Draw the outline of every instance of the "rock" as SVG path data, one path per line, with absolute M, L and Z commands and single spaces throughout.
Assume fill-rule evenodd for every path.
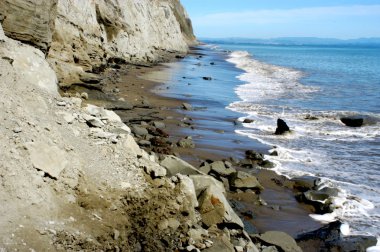
M 209 227 L 216 224 L 222 224 L 229 225 L 235 228 L 244 228 L 244 224 L 231 207 L 228 202 L 223 192 L 220 188 L 220 186 L 211 185 L 201 193 L 198 200 L 199 204 L 199 211 L 202 217 L 202 221 L 205 225 Z
M 149 134 L 148 130 L 146 128 L 138 126 L 139 125 L 133 125 L 132 127 L 132 131 L 135 135 L 140 136 L 144 136 Z
M 290 132 L 290 130 L 288 126 L 284 120 L 280 119 L 278 119 L 277 122 L 277 127 L 275 133 L 275 135 L 281 135 L 287 132 Z
M 194 185 L 192 180 L 187 176 L 179 174 L 177 174 L 177 176 L 179 180 L 179 187 L 181 192 L 184 196 L 184 199 L 182 205 L 183 209 L 182 210 L 188 213 L 191 221 L 195 223 L 197 220 L 195 216 L 195 208 L 199 206 L 199 205 L 195 191 Z
M 168 227 L 175 231 L 178 229 L 181 224 L 179 221 L 173 218 L 169 218 L 168 221 Z
M 150 175 L 153 178 L 158 178 L 165 177 L 167 173 L 166 169 L 157 164 L 152 162 L 148 165 L 144 167 L 146 173 Z
M 56 179 L 59 178 L 60 173 L 64 170 L 68 163 L 65 151 L 61 150 L 58 146 L 52 146 L 42 142 L 31 142 L 25 144 L 30 156 L 30 160 L 35 168 L 44 172 L 51 177 Z
M 243 123 L 253 123 L 254 121 L 254 120 L 246 118 L 247 119 L 244 119 Z
M 22 128 L 21 127 L 17 127 L 13 129 L 13 132 L 17 134 L 17 133 L 21 133 L 22 132 Z
M 6 34 L 10 37 L 17 40 L 28 42 L 35 45 L 43 51 L 46 52 L 52 41 L 52 35 L 54 32 L 54 23 L 57 12 L 57 2 L 52 0 L 44 0 L 36 2 L 30 2 L 30 3 L 23 1 L 5 0 L 0 2 L 0 17 L 3 16 L 2 21 L 2 25 Z M 22 18 L 19 18 L 21 14 Z
M 140 140 L 139 142 L 138 140 L 138 145 L 141 146 L 146 147 L 150 147 L 151 146 L 151 142 L 147 140 Z
M 313 176 L 300 176 L 302 177 L 297 177 L 290 180 L 295 184 L 293 186 L 294 188 L 303 192 L 313 189 L 320 183 L 320 178 Z
M 140 148 L 137 144 L 133 137 L 130 135 L 126 135 L 126 137 L 121 140 L 121 145 L 126 151 L 130 151 L 136 155 L 141 155 L 142 152 Z
M 209 163 L 205 162 L 203 162 L 199 168 L 199 171 L 203 172 L 205 174 L 209 174 L 210 170 L 211 172 L 211 167 Z
M 266 243 L 274 245 L 277 247 L 279 247 L 282 251 L 287 252 L 302 252 L 302 249 L 298 246 L 296 242 L 292 237 L 287 234 L 283 232 L 275 231 L 268 231 L 263 234 L 259 235 L 254 235 L 253 237 L 258 239 Z
M 183 109 L 186 110 L 192 110 L 192 106 L 191 105 L 187 103 L 183 103 L 182 106 Z
M 296 240 L 301 247 L 306 248 L 312 243 L 315 248 L 319 251 L 343 251 L 347 252 L 352 251 L 360 251 L 365 252 L 368 247 L 375 246 L 377 242 L 377 238 L 369 236 L 342 236 L 340 232 L 340 228 L 342 224 L 339 220 L 326 225 L 320 229 L 302 234 L 297 236 Z
M 265 159 L 264 158 L 263 154 L 257 152 L 252 150 L 247 150 L 245 153 L 246 158 L 250 160 L 261 162 Z
M 211 168 L 211 169 L 210 173 L 215 174 L 218 176 L 225 177 L 227 177 L 232 174 L 236 172 L 236 169 L 232 167 L 233 168 L 228 168 L 226 167 L 224 162 L 222 161 L 216 161 L 210 164 Z
M 202 228 L 196 228 L 198 229 L 192 228 L 187 233 L 190 238 L 194 240 L 194 242 L 202 242 L 204 237 L 207 237 L 208 235 L 208 231 Z
M 166 126 L 164 122 L 154 121 L 153 124 L 154 127 L 160 129 L 164 129 Z
M 98 75 L 90 73 L 81 73 L 79 78 L 83 83 L 90 84 L 99 84 L 101 82 L 102 78 Z
M 199 196 L 202 191 L 203 191 L 208 187 L 212 185 L 218 187 L 221 192 L 225 194 L 225 188 L 223 184 L 223 183 L 208 175 L 190 175 L 191 180 L 192 179 L 197 197 Z
M 278 156 L 278 152 L 276 151 L 272 151 L 270 154 L 270 156 Z
M 162 160 L 160 164 L 167 169 L 167 174 L 169 177 L 173 176 L 177 174 L 188 175 L 196 175 L 201 174 L 198 170 L 186 162 L 174 156 L 170 155 L 168 156 L 167 156 Z
M 261 191 L 264 189 L 262 185 L 258 182 L 257 178 L 247 173 L 240 171 L 233 173 L 229 178 L 229 182 L 231 190 L 238 190 L 236 189 L 245 190 L 249 189 Z
M 205 80 L 211 81 L 212 79 L 212 77 L 202 77 L 204 81 Z
M 89 97 L 88 93 L 84 92 L 83 91 L 80 95 L 82 99 L 83 97 L 84 100 L 88 100 L 89 98 Z
M 129 110 L 133 109 L 133 105 L 132 105 L 125 101 L 112 101 L 114 102 L 110 102 L 105 105 L 105 109 L 112 110 Z
M 213 245 L 210 247 L 204 250 L 201 251 L 205 252 L 235 252 L 234 246 L 233 246 L 228 238 L 224 235 L 223 236 L 212 239 Z
M 364 120 L 364 118 L 356 117 L 345 117 L 340 119 L 342 123 L 349 127 L 359 127 L 363 126 Z
M 181 139 L 177 142 L 177 146 L 181 147 L 182 148 L 195 148 L 195 144 L 194 144 L 191 136 L 187 136 L 187 137 Z
M 6 37 L 3 30 L 1 23 L 0 25 L 0 41 L 5 41 Z

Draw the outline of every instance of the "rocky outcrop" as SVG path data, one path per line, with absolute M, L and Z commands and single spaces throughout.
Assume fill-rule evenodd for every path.
M 0 18 L 7 36 L 33 45 L 46 52 L 49 61 L 58 76 L 60 85 L 64 86 L 81 81 L 81 77 L 87 72 L 97 72 L 105 63 L 112 61 L 138 63 L 151 63 L 164 60 L 163 56 L 167 54 L 184 54 L 188 49 L 188 45 L 195 41 L 190 20 L 182 6 L 178 0 L 143 0 L 139 1 L 129 0 L 118 1 L 114 0 L 79 1 L 59 0 L 48 0 L 36 1 L 18 0 L 14 1 L 6 0 L 0 2 Z
M 57 14 L 57 4 L 58 0 L 43 0 L 37 1 L 15 0 L 4 0 L 0 2 L 0 22 L 1 22 L 5 32 L 9 37 L 34 45 L 46 52 L 48 49 L 52 41 L 52 37 L 55 27 L 55 21 Z

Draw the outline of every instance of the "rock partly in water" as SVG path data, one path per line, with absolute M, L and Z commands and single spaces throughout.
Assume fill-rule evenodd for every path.
M 376 245 L 377 241 L 377 237 L 367 236 L 341 236 L 340 228 L 343 224 L 339 221 L 329 223 L 329 224 L 317 230 L 299 235 L 296 239 L 297 243 L 306 251 L 314 252 L 321 251 L 337 251 L 348 252 L 352 251 L 365 252 L 367 248 L 371 247 Z M 310 244 L 314 245 L 311 248 Z
M 315 189 L 317 185 L 321 182 L 321 179 L 317 177 L 313 176 L 307 176 L 307 175 L 305 176 L 297 177 L 290 180 L 294 183 L 293 186 L 294 188 L 302 192 L 304 192 L 310 190 Z
M 253 123 L 254 121 L 254 120 L 246 118 L 247 119 L 244 119 L 243 123 Z
M 181 139 L 177 142 L 177 146 L 183 148 L 195 148 L 195 145 L 193 141 L 191 136 L 187 136 L 187 137 Z
M 288 126 L 285 121 L 279 118 L 277 121 L 277 127 L 275 133 L 275 135 L 282 135 L 288 132 L 290 132 L 290 128 Z
M 364 119 L 359 117 L 345 117 L 340 119 L 342 123 L 349 127 L 359 127 L 363 126 L 364 122 Z
M 186 110 L 192 110 L 192 106 L 191 105 L 187 103 L 183 103 L 182 106 L 183 109 Z

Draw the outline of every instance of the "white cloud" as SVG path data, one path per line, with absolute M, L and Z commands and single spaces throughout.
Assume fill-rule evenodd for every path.
M 243 24 L 246 25 L 280 24 L 296 22 L 313 21 L 338 18 L 343 17 L 351 17 L 380 16 L 380 5 L 355 5 L 351 6 L 320 7 L 307 8 L 289 9 L 260 10 L 239 12 L 228 12 L 211 14 L 199 17 L 194 17 L 193 22 L 195 26 L 212 26 L 235 25 Z

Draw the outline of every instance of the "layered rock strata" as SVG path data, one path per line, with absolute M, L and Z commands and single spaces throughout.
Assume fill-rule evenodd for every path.
M 120 1 L 112 0 L 80 1 L 58 0 L 47 0 L 35 1 L 19 0 L 13 1 L 5 0 L 0 2 L 0 20 L 7 36 L 33 45 L 45 52 L 52 67 L 57 73 L 60 85 L 66 86 L 80 81 L 82 75 L 86 72 L 97 72 L 101 66 L 111 61 L 122 61 L 143 64 L 162 61 L 165 54 L 182 54 L 187 52 L 189 45 L 195 42 L 191 22 L 182 6 L 178 0 L 126 0 Z

